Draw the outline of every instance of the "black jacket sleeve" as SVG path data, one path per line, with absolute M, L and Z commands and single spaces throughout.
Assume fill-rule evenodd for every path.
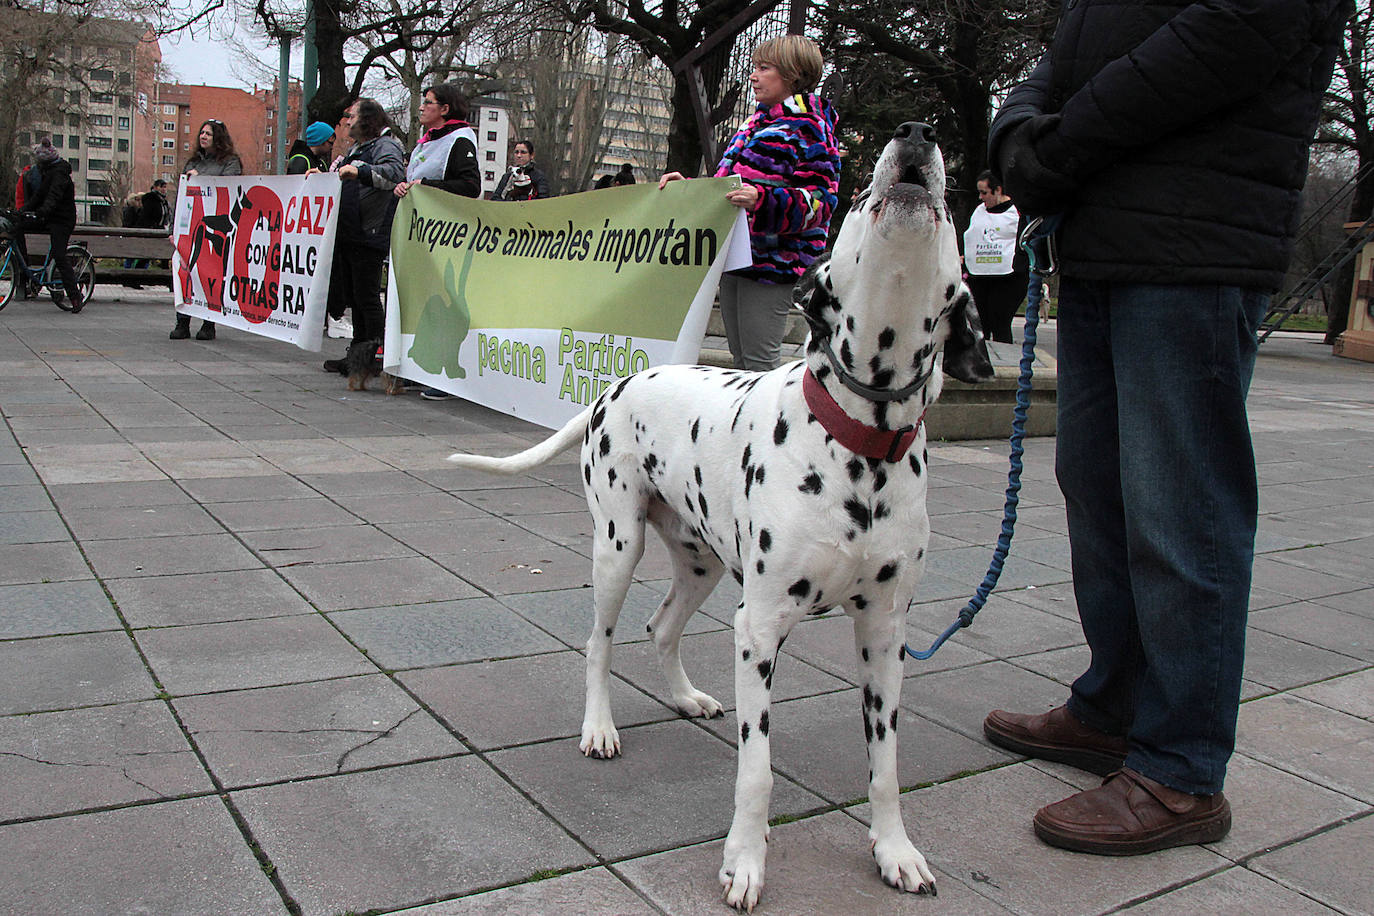
M 475 145 L 465 137 L 458 137 L 451 147 L 443 179 L 423 179 L 421 183 L 427 187 L 433 187 L 457 195 L 470 198 L 478 198 L 481 193 L 481 178 Z
M 63 201 L 71 199 L 75 189 L 69 173 L 63 169 L 53 168 L 50 173 L 43 198 L 33 210 L 43 222 L 63 222 L 62 215 L 57 212 Z M 74 206 L 68 218 L 74 220 Z

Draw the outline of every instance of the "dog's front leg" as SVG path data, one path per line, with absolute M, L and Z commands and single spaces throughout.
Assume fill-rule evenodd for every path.
M 759 633 L 750 625 L 748 598 L 735 616 L 735 686 L 738 729 L 738 764 L 734 816 L 725 842 L 723 864 L 719 874 L 726 902 L 736 908 L 752 911 L 763 889 L 768 829 L 767 821 L 772 782 L 769 734 L 770 691 L 779 642 L 776 632 Z
M 855 616 L 855 639 L 863 701 L 864 726 L 870 769 L 869 792 L 872 816 L 870 835 L 874 857 L 884 882 L 906 891 L 935 894 L 935 879 L 924 858 L 908 839 L 900 810 L 897 764 L 896 732 L 902 677 L 902 647 L 905 641 L 904 614 L 892 608 L 872 608 Z

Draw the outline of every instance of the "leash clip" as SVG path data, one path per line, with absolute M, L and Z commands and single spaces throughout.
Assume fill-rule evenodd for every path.
M 1044 217 L 1034 217 L 1028 222 L 1017 243 L 1027 254 L 1031 271 L 1041 277 L 1048 278 L 1058 273 L 1059 267 L 1056 233 L 1062 216 L 1057 214 Z

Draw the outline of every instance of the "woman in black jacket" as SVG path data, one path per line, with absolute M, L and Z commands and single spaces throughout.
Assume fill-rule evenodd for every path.
M 209 118 L 202 124 L 198 133 L 197 150 L 184 166 L 183 174 L 189 177 L 200 175 L 209 176 L 235 176 L 243 174 L 242 162 L 236 151 L 231 137 L 223 122 Z M 170 339 L 187 339 L 190 335 L 190 316 L 178 313 L 173 331 L 168 334 Z M 216 338 L 216 325 L 211 321 L 205 319 L 195 335 L 197 340 L 208 341 Z

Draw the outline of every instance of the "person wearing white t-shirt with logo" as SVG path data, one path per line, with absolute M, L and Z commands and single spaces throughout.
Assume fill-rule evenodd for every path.
M 1024 255 L 1017 246 L 1021 218 L 1012 201 L 1003 191 L 1000 178 L 992 172 L 985 171 L 978 177 L 977 186 L 980 203 L 971 216 L 969 226 L 964 235 L 964 261 L 968 284 L 978 312 L 985 338 L 1004 343 L 1013 343 L 1012 320 L 1026 294 L 1028 270 Z

